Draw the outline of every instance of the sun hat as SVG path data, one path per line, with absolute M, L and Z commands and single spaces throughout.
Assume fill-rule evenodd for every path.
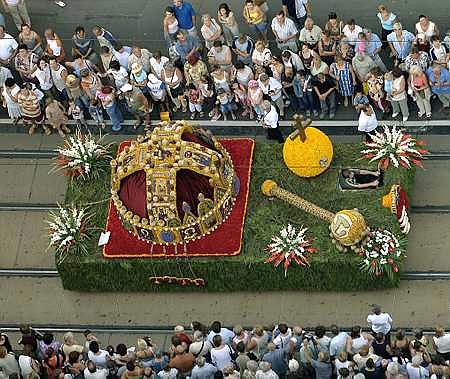
M 140 64 L 136 62 L 137 63 L 133 63 L 131 67 L 131 71 L 134 75 L 135 74 L 139 73 L 143 69 L 141 64 Z
M 250 88 L 254 88 L 258 87 L 258 82 L 255 80 L 250 80 L 248 83 L 248 87 Z

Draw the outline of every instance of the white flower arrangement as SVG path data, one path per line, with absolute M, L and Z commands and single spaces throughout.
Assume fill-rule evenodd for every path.
M 49 218 L 47 221 L 49 228 L 50 246 L 54 247 L 57 253 L 57 258 L 59 263 L 63 262 L 69 255 L 68 253 L 70 250 L 74 250 L 74 255 L 87 255 L 88 251 L 85 243 L 89 238 L 86 233 L 86 223 L 89 217 L 85 209 L 81 208 L 77 208 L 73 206 L 65 207 L 60 206 L 57 212 L 49 212 Z
M 288 267 L 293 259 L 298 265 L 305 267 L 310 265 L 309 264 L 308 254 L 317 252 L 317 249 L 310 247 L 314 239 L 306 239 L 306 233 L 307 229 L 302 226 L 297 232 L 296 228 L 289 224 L 289 225 L 281 230 L 279 236 L 273 236 L 270 243 L 267 247 L 268 252 L 271 254 L 265 261 L 265 263 L 273 263 L 276 268 L 279 264 L 284 261 L 284 272 L 286 277 Z
M 80 176 L 85 180 L 97 175 L 102 166 L 107 167 L 105 163 L 108 156 L 108 150 L 110 145 L 106 145 L 102 144 L 102 138 L 96 139 L 90 134 L 83 134 L 78 130 L 75 136 L 70 136 L 65 142 L 64 146 L 56 150 L 59 154 L 59 155 L 56 161 L 56 169 L 64 171 L 65 175 L 72 177 L 72 178 Z
M 376 277 L 386 274 L 392 279 L 395 273 L 399 273 L 399 267 L 401 262 L 404 257 L 404 241 L 398 238 L 392 233 L 385 229 L 381 228 L 369 233 L 367 242 L 362 247 L 358 255 L 362 258 L 361 269 Z
M 383 125 L 383 130 L 370 134 L 371 142 L 363 142 L 368 148 L 361 152 L 363 159 L 368 159 L 372 162 L 379 161 L 381 168 L 387 169 L 391 162 L 396 168 L 401 167 L 408 169 L 415 165 L 423 168 L 422 160 L 428 151 L 422 148 L 425 142 L 417 140 L 410 135 L 405 133 L 394 125 L 391 130 L 388 125 Z

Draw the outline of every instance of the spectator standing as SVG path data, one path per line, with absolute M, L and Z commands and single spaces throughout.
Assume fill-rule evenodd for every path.
M 160 50 L 156 50 L 153 54 L 153 55 L 150 59 L 150 67 L 151 73 L 153 73 L 157 78 L 161 79 L 161 72 L 164 66 L 168 61 L 169 63 L 169 58 L 163 56 Z
M 252 61 L 254 65 L 263 67 L 268 66 L 271 61 L 272 55 L 271 51 L 266 46 L 265 42 L 260 40 L 255 43 L 255 48 L 252 55 Z
M 291 343 L 286 344 L 283 348 L 276 349 L 275 344 L 271 342 L 267 347 L 268 351 L 264 355 L 261 360 L 269 363 L 273 371 L 280 377 L 284 377 L 288 370 L 288 355 L 291 349 Z M 266 113 L 263 122 L 266 127 L 269 134 L 269 139 L 277 139 L 279 143 L 285 142 L 283 137 L 278 124 L 274 129 L 272 126 L 276 119 L 275 115 L 270 116 L 270 112 L 275 112 L 276 114 L 276 109 L 269 103 L 265 101 L 262 106 L 265 113 L 271 106 L 269 113 Z
M 390 332 L 392 325 L 393 321 L 391 317 L 388 313 L 382 312 L 380 305 L 374 305 L 372 309 L 372 313 L 367 316 L 367 322 L 370 326 L 374 335 L 378 333 L 382 333 L 386 336 L 388 341 L 390 340 Z
M 25 24 L 31 25 L 30 17 L 29 17 L 27 8 L 25 0 L 2 0 L 3 5 L 5 10 L 6 10 L 10 13 L 17 28 L 20 32 L 22 24 L 27 23 Z
M 450 73 L 447 69 L 443 68 L 439 65 L 433 65 L 432 68 L 427 69 L 426 73 L 428 78 L 432 93 L 438 97 L 442 104 L 441 111 L 446 111 L 447 113 L 450 109 Z
M 450 360 L 450 334 L 446 333 L 445 332 L 444 328 L 440 327 L 437 327 L 435 332 L 435 336 L 433 336 L 432 343 L 433 341 L 433 346 L 437 353 L 441 356 L 446 360 Z
M 430 101 L 431 97 L 431 93 L 430 88 L 427 77 L 420 67 L 421 66 L 416 65 L 412 65 L 409 71 L 409 87 L 413 92 L 414 97 L 419 110 L 418 113 L 418 117 L 422 118 L 425 114 L 428 120 L 432 116 L 431 109 L 431 105 Z
M 179 373 L 186 376 L 190 374 L 195 362 L 195 358 L 193 354 L 185 351 L 185 348 L 181 345 L 176 347 L 175 355 L 169 362 L 168 367 L 177 369 Z
M 326 114 L 329 112 L 329 118 L 334 120 L 336 109 L 336 87 L 334 83 L 331 78 L 327 75 L 320 73 L 317 78 L 314 82 L 314 90 L 319 99 L 321 110 L 319 117 L 320 119 L 324 119 Z
M 48 56 L 54 56 L 60 62 L 64 62 L 65 58 L 65 52 L 61 40 L 55 32 L 51 28 L 47 28 L 44 32 L 44 36 L 46 41 L 45 54 Z
M 282 0 L 282 4 L 285 15 L 289 16 L 296 24 L 299 31 L 304 27 L 306 18 L 311 15 L 311 9 L 310 5 L 309 0 Z
M 328 16 L 328 20 L 324 27 L 324 31 L 328 31 L 330 34 L 331 39 L 334 41 L 340 41 L 341 38 L 344 25 L 343 21 L 340 20 L 335 12 L 330 12 Z
M 332 365 L 328 361 L 328 354 L 322 351 L 318 353 L 318 357 L 317 360 L 313 359 L 309 350 L 308 345 L 308 340 L 304 338 L 303 343 L 303 349 L 305 358 L 307 362 L 309 362 L 314 369 L 316 379 L 330 379 L 332 375 Z
M 296 41 L 298 37 L 298 32 L 297 28 L 292 20 L 286 17 L 286 15 L 282 9 L 272 21 L 271 25 L 272 31 L 276 39 L 278 49 L 283 50 L 289 49 L 294 52 L 298 52 L 298 47 Z
M 20 91 L 20 88 L 15 82 L 12 76 L 6 79 L 2 89 L 3 106 L 6 107 L 8 114 L 14 125 L 18 123 L 22 115 L 21 109 L 17 101 L 17 96 Z
M 222 28 L 226 43 L 230 46 L 235 38 L 239 36 L 239 28 L 234 14 L 226 3 L 222 3 L 218 9 L 217 20 L 222 27 Z
M 259 6 L 255 4 L 254 0 L 245 0 L 245 3 L 243 11 L 243 16 L 247 23 L 253 36 L 266 42 L 267 36 L 267 23 L 266 16 Z
M 391 94 L 389 96 L 389 100 L 391 103 L 393 111 L 392 117 L 394 118 L 398 116 L 401 111 L 403 123 L 407 121 L 409 117 L 409 111 L 407 102 L 406 81 L 404 76 L 400 68 L 395 67 L 392 71 L 393 78 L 393 86 Z
M 51 133 L 50 129 L 46 126 L 43 123 L 44 119 L 44 115 L 40 107 L 40 102 L 37 96 L 32 89 L 31 83 L 25 83 L 23 88 L 20 91 L 17 96 L 17 103 L 19 104 L 24 123 L 24 125 L 32 124 L 29 130 L 29 135 L 34 134 L 39 125 L 43 125 L 43 128 L 46 135 L 50 135 Z
M 186 62 L 188 55 L 199 55 L 200 48 L 201 48 L 199 43 L 196 37 L 193 37 L 189 35 L 185 35 L 185 34 L 181 29 L 176 33 L 177 41 L 174 48 L 176 53 L 180 59 L 182 64 Z
M 279 375 L 273 370 L 272 369 L 270 363 L 265 361 L 263 361 L 259 363 L 258 369 L 256 372 L 256 379 L 279 379 Z
M 229 344 L 222 343 L 222 338 L 220 334 L 213 336 L 213 346 L 214 346 L 211 350 L 211 358 L 212 362 L 217 368 L 219 370 L 223 371 L 227 366 L 232 365 L 233 359 L 233 351 Z
M 277 108 L 277 115 L 278 113 L 282 119 L 285 114 L 283 97 L 282 96 L 282 85 L 276 78 L 270 77 L 266 74 L 261 74 L 259 77 L 258 83 L 262 91 L 266 98 L 270 98 L 272 102 Z
M 91 38 L 87 38 L 84 27 L 79 26 L 75 29 L 75 33 L 72 37 L 72 55 L 79 54 L 82 58 L 86 59 L 95 64 L 99 63 L 97 54 L 94 50 L 94 42 Z
M 98 25 L 95 25 L 92 30 L 93 33 L 96 37 L 100 46 L 101 47 L 106 46 L 112 51 L 116 48 L 117 44 L 117 40 L 116 39 L 112 34 L 112 33 L 102 27 Z
M 150 109 L 149 103 L 147 99 L 139 88 L 135 87 L 128 83 L 123 86 L 120 89 L 121 94 L 125 100 L 126 104 L 126 109 L 136 120 L 133 126 L 134 130 L 139 129 L 137 128 L 142 125 L 145 119 L 146 126 L 150 126 L 150 117 L 149 113 Z
M 136 46 L 132 46 L 131 54 L 128 59 L 128 71 L 131 71 L 132 69 L 133 64 L 139 64 L 143 69 L 146 73 L 150 73 L 151 67 L 150 59 L 152 58 L 152 55 L 148 49 L 142 48 Z
M 310 48 L 315 49 L 322 35 L 322 30 L 319 26 L 315 25 L 313 19 L 309 17 L 305 20 L 305 24 L 303 28 L 301 29 L 299 38 L 300 42 L 304 43 L 309 45 Z
M 261 123 L 263 128 L 267 130 L 267 138 L 276 140 L 280 143 L 284 143 L 284 138 L 279 128 L 279 118 L 278 113 L 275 107 L 268 101 L 264 100 L 261 105 L 262 114 L 262 118 Z M 268 351 L 270 352 L 264 354 L 263 359 L 266 357 L 268 360 L 274 354 L 271 354 L 267 357 L 267 354 L 275 352 L 275 345 L 271 344 L 273 347 L 273 349 Z M 261 354 L 261 350 L 258 345 L 255 346 L 258 348 L 257 352 Z M 269 348 L 270 343 L 267 347 Z
M 411 362 L 406 363 L 406 370 L 408 374 L 408 378 L 411 379 L 425 379 L 429 377 L 429 373 L 427 369 L 421 366 L 421 365 L 423 361 L 421 356 L 420 355 L 416 355 L 412 358 Z
M 128 70 L 129 64 L 129 58 L 131 55 L 132 51 L 131 47 L 127 46 L 124 46 L 118 43 L 115 49 L 113 49 L 113 53 L 115 57 L 122 67 L 126 70 Z
M 195 331 L 193 335 L 193 341 L 189 347 L 189 352 L 193 354 L 196 357 L 201 357 L 208 356 L 212 348 L 212 345 L 210 341 L 206 339 L 202 332 L 198 331 Z
M 234 37 L 231 45 L 232 51 L 235 53 L 237 61 L 239 61 L 247 65 L 252 65 L 252 55 L 254 47 L 254 44 L 250 37 L 243 33 L 238 36 Z
M 397 65 L 404 61 L 411 51 L 412 44 L 415 40 L 415 36 L 410 32 L 406 30 L 403 30 L 402 25 L 397 21 L 393 26 L 393 32 L 387 36 L 387 40 L 392 54 L 394 58 L 394 64 Z
M 7 66 L 11 65 L 11 60 L 14 58 L 18 45 L 17 41 L 9 34 L 6 31 L 5 27 L 0 25 L 0 64 Z
M 35 53 L 31 52 L 25 44 L 20 44 L 17 49 L 17 53 L 14 59 L 14 65 L 20 76 L 23 81 L 33 81 L 33 74 L 37 68 L 37 64 L 39 60 L 38 56 Z
M 343 35 L 347 38 L 348 43 L 353 47 L 356 45 L 356 42 L 358 38 L 359 33 L 360 33 L 364 30 L 358 24 L 357 26 L 354 19 L 350 19 L 344 26 L 342 30 Z
M 8 352 L 5 346 L 0 346 L 0 371 L 6 376 L 4 377 L 9 377 L 10 375 L 15 374 L 20 375 L 20 372 L 19 365 L 14 355 L 14 354 Z
M 263 115 L 261 106 L 263 101 L 263 93 L 256 80 L 250 80 L 248 84 L 248 98 L 257 116 L 257 120 L 260 121 Z M 253 349 L 257 350 L 258 354 L 260 349 L 259 348 L 258 341 L 260 341 L 260 336 L 254 336 L 255 330 L 252 336 L 247 347 L 248 350 L 253 352 L 256 355 Z M 267 346 L 267 337 L 265 343 Z M 261 355 L 257 354 L 258 358 Z
M 172 44 L 176 41 L 176 34 L 179 30 L 179 26 L 178 21 L 175 15 L 175 13 L 172 7 L 166 7 L 165 12 L 163 20 L 163 26 L 164 36 L 169 48 L 173 45 Z
M 26 24 L 21 24 L 21 31 L 18 36 L 18 41 L 19 43 L 27 45 L 28 49 L 32 52 L 41 57 L 44 51 L 42 45 L 42 40 L 38 33 L 31 29 L 30 25 Z
M 217 368 L 213 365 L 209 363 L 207 363 L 205 358 L 202 356 L 196 359 L 196 364 L 192 370 L 191 376 L 191 379 L 214 379 L 214 375 L 217 371 Z
M 381 39 L 384 45 L 387 42 L 387 38 L 390 33 L 392 33 L 393 29 L 393 25 L 398 21 L 397 16 L 393 13 L 384 5 L 379 5 L 378 7 L 378 11 L 377 16 L 381 25 Z
M 108 375 L 108 370 L 105 368 L 97 368 L 96 364 L 92 361 L 88 361 L 86 367 L 83 372 L 84 378 L 85 379 L 106 379 Z
M 109 86 L 105 86 L 99 91 L 97 91 L 97 96 L 101 102 L 104 108 L 111 120 L 112 124 L 112 130 L 115 132 L 119 132 L 122 128 L 123 116 L 118 106 L 116 96 L 113 88 Z M 105 356 L 105 362 L 106 360 L 106 354 Z
M 430 41 L 433 36 L 439 36 L 439 30 L 435 23 L 429 20 L 427 16 L 422 14 L 418 17 L 418 21 L 415 25 L 415 29 L 416 35 L 421 33 L 425 35 L 426 39 Z
M 174 10 L 176 19 L 177 19 L 179 28 L 183 30 L 193 37 L 197 37 L 196 22 L 196 14 L 194 9 L 190 3 L 184 0 L 173 0 L 173 4 L 172 9 Z
M 173 110 L 176 112 L 181 109 L 183 113 L 187 112 L 187 107 L 188 105 L 184 94 L 185 88 L 183 81 L 184 80 L 183 75 L 179 69 L 175 67 L 171 62 L 167 62 L 161 72 L 161 79 L 166 85 L 169 94 L 175 106 Z
M 355 72 L 353 70 L 352 66 L 348 62 L 344 61 L 341 56 L 336 56 L 335 64 L 334 62 L 330 68 L 330 76 L 337 81 L 338 86 L 338 90 L 340 94 L 344 99 L 344 107 L 348 107 L 349 103 L 351 103 L 354 90 L 354 86 L 356 82 Z
M 404 69 L 407 71 L 410 71 L 411 67 L 416 65 L 420 67 L 422 71 L 426 71 L 428 68 L 430 64 L 430 56 L 426 52 L 422 51 L 419 50 L 416 44 L 413 44 L 411 51 L 407 58 L 405 60 L 405 65 Z
M 381 52 L 383 45 L 380 39 L 377 34 L 373 33 L 371 30 L 366 28 L 362 31 L 365 35 L 365 38 L 367 42 L 366 50 L 365 51 L 379 68 L 382 72 L 387 72 L 387 69 L 379 54 Z
M 214 18 L 213 18 L 208 14 L 204 14 L 202 17 L 202 23 L 201 32 L 202 36 L 205 41 L 206 49 L 210 49 L 215 41 L 219 41 L 223 42 L 224 40 L 222 36 L 222 31 L 221 27 Z

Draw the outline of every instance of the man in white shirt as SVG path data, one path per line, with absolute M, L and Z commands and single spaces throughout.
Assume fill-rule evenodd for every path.
M 209 363 L 207 363 L 205 357 L 201 356 L 196 359 L 196 364 L 192 370 L 192 372 L 190 378 L 193 379 L 212 379 L 214 378 L 214 374 L 217 372 L 217 368 L 213 365 Z
M 281 50 L 288 49 L 297 52 L 298 48 L 296 40 L 298 35 L 298 31 L 297 28 L 292 20 L 286 17 L 284 11 L 280 11 L 273 19 L 271 25 L 272 30 L 277 42 L 277 47 Z
M 305 22 L 305 26 L 301 30 L 299 40 L 304 43 L 307 43 L 310 47 L 314 49 L 318 43 L 321 38 L 322 30 L 319 26 L 315 25 L 313 19 L 309 17 L 308 17 Z
M 84 378 L 87 379 L 106 379 L 108 375 L 109 371 L 105 368 L 97 368 L 95 363 L 92 361 L 88 361 L 87 366 L 84 371 Z
M 311 15 L 311 9 L 310 5 L 309 0 L 282 0 L 282 8 L 285 14 L 291 18 L 296 23 L 299 30 L 301 30 L 304 26 L 306 18 Z
M 18 47 L 18 43 L 10 34 L 6 33 L 5 27 L 0 25 L 0 64 L 8 66 L 10 62 L 15 55 Z
M 259 86 L 263 92 L 264 95 L 268 95 L 273 103 L 277 106 L 281 118 L 285 117 L 284 116 L 284 104 L 282 96 L 282 84 L 276 79 L 267 75 L 264 73 L 259 76 L 258 82 Z
M 438 327 L 437 326 L 435 335 L 432 340 L 433 342 L 433 346 L 437 353 L 442 356 L 447 360 L 450 360 L 450 334 L 446 334 L 444 328 L 440 327 Z
M 278 140 L 279 143 L 284 143 L 284 138 L 279 128 L 279 117 L 276 109 L 268 100 L 264 100 L 261 106 L 264 115 L 262 121 L 262 127 L 267 130 L 267 138 L 270 139 Z
M 390 337 L 388 335 L 391 329 L 392 323 L 393 321 L 391 317 L 388 313 L 382 313 L 380 305 L 373 305 L 373 313 L 368 315 L 367 320 L 368 324 L 370 325 L 372 330 L 374 334 L 383 333 L 386 337 L 389 342 Z
M 129 57 L 130 57 L 132 50 L 129 46 L 125 46 L 119 45 L 113 51 L 113 53 L 117 60 L 123 68 L 124 67 L 127 71 L 128 69 Z
M 131 54 L 128 58 L 128 71 L 131 71 L 131 66 L 135 63 L 137 63 L 141 65 L 144 71 L 148 74 L 150 73 L 151 66 L 150 65 L 150 59 L 153 55 L 146 49 L 135 46 L 132 48 L 132 52 Z
M 161 79 L 161 73 L 162 69 L 167 62 L 169 62 L 169 58 L 162 56 L 161 51 L 158 50 L 154 52 L 153 56 L 150 60 L 151 72 L 159 79 Z
M 351 18 L 344 27 L 342 31 L 344 35 L 347 39 L 349 44 L 354 47 L 355 46 L 358 39 L 358 34 L 362 32 L 364 30 L 360 26 L 355 24 L 355 20 Z
M 231 345 L 233 339 L 235 335 L 231 330 L 224 328 L 222 328 L 221 323 L 218 321 L 214 321 L 211 325 L 211 330 L 206 339 L 212 343 L 213 343 L 213 340 L 214 336 L 219 335 L 222 337 L 222 341 L 224 344 Z
M 291 337 L 292 337 L 292 333 L 291 329 L 287 327 L 288 326 L 284 323 L 280 323 L 277 328 L 279 332 L 279 333 L 273 340 L 273 342 L 277 348 L 281 348 L 282 349 L 288 344 Z
M 331 328 L 331 332 L 333 336 L 331 339 L 329 347 L 330 356 L 333 357 L 337 357 L 339 353 L 344 352 L 346 351 L 347 343 L 350 337 L 346 332 L 340 331 L 337 325 L 332 325 Z

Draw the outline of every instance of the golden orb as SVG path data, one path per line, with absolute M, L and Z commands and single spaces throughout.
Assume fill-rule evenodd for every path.
M 330 226 L 330 230 L 333 237 L 340 243 L 345 246 L 351 246 L 356 244 L 360 242 L 365 235 L 367 228 L 365 221 L 362 215 L 356 210 L 343 210 L 338 212 L 337 212 Z
M 287 166 L 292 172 L 301 177 L 314 177 L 323 173 L 330 166 L 333 156 L 333 147 L 330 138 L 324 133 L 318 129 L 312 127 L 308 127 L 303 130 L 307 137 L 303 140 L 298 137 L 293 139 L 289 137 L 284 144 L 283 151 L 283 155 L 284 161 Z

